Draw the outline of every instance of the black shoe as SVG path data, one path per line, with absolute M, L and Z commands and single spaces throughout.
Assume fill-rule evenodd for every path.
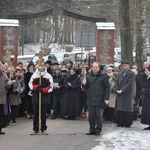
M 130 126 L 123 126 L 126 128 L 130 128 Z
M 143 129 L 146 130 L 150 130 L 150 125 L 149 127 Z
M 11 121 L 14 123 L 16 123 L 16 120 L 14 119 Z
M 118 123 L 117 127 L 125 127 L 123 125 L 119 125 Z
M 1 131 L 0 130 L 0 135 L 4 135 L 6 133 Z
M 86 133 L 86 135 L 95 135 L 95 132 L 88 132 L 90 133 Z
M 95 135 L 100 135 L 100 133 L 99 132 L 95 132 Z

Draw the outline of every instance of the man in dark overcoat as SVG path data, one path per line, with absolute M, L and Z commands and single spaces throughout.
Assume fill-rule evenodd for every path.
M 133 104 L 133 93 L 135 89 L 134 90 L 135 82 L 135 75 L 131 69 L 130 68 L 129 63 L 128 61 L 124 61 L 120 64 L 122 65 L 122 70 L 119 75 L 117 79 L 117 83 L 115 88 L 114 88 L 117 94 L 117 126 L 125 127 L 129 127 L 131 126 L 133 122 L 132 120 Z

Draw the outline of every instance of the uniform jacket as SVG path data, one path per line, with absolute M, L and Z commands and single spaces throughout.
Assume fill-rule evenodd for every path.
M 49 93 L 52 92 L 53 88 L 53 81 L 52 76 L 48 73 L 47 72 L 45 69 L 42 73 L 41 71 L 41 83 L 43 87 L 42 88 L 42 96 L 41 101 L 42 99 L 42 104 L 47 104 L 49 103 L 50 95 Z M 33 74 L 31 77 L 30 81 L 29 82 L 29 87 L 32 91 L 33 93 L 32 100 L 33 104 L 38 104 L 39 100 L 39 95 L 38 88 L 40 76 L 40 71 L 39 73 L 38 68 Z

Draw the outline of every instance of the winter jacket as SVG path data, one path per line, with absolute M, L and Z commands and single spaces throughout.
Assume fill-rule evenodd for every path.
M 41 98 L 42 104 L 47 104 L 49 103 L 50 95 L 49 93 L 52 92 L 53 88 L 53 81 L 52 76 L 48 73 L 47 72 L 45 69 L 42 73 L 41 71 L 41 80 L 42 90 L 41 94 L 42 92 L 41 96 L 42 94 Z M 29 82 L 29 87 L 32 91 L 33 92 L 32 101 L 33 104 L 38 104 L 39 102 L 39 93 L 38 88 L 40 76 L 40 71 L 39 73 L 38 68 L 33 74 L 31 77 L 30 81 Z
M 87 82 L 84 86 L 82 83 L 82 87 L 85 89 L 87 89 L 87 104 L 90 105 L 102 105 L 104 102 L 104 100 L 109 100 L 110 90 L 109 79 L 107 75 L 108 74 L 105 74 L 100 71 L 99 71 L 97 75 L 93 74 L 93 72 L 90 73 L 92 74 L 87 75 L 87 79 L 86 77 Z
M 53 90 L 52 94 L 57 95 L 64 94 L 64 89 L 63 82 L 64 84 L 64 79 L 61 75 L 59 76 L 53 76 L 53 81 L 54 83 L 58 83 L 58 87 L 59 86 L 61 87 L 58 89 L 53 89 Z
M 9 89 L 10 87 L 7 83 L 9 79 L 8 79 L 7 75 L 0 70 L 0 104 L 4 104 L 6 96 L 7 91 L 8 87 Z
M 123 71 L 121 72 L 120 73 L 117 78 L 117 82 L 115 88 L 114 86 L 115 93 L 118 90 L 122 90 L 122 93 L 121 94 L 117 94 L 117 110 L 123 111 L 126 112 L 133 112 L 133 96 L 135 92 L 135 75 L 131 69 L 127 69 L 129 70 L 126 70 L 126 74 L 125 76 Z
M 12 83 L 11 87 L 8 91 L 8 96 L 9 104 L 12 105 L 17 105 L 21 104 L 21 100 L 20 93 L 21 86 L 18 79 L 16 78 L 15 77 L 12 81 Z

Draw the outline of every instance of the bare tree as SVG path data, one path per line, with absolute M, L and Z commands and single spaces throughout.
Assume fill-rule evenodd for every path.
M 129 0 L 120 0 L 120 26 L 121 42 L 121 53 L 122 51 L 121 56 L 122 60 L 127 60 L 131 62 L 131 64 L 133 60 L 132 53 L 132 43 L 131 28 L 130 18 L 129 9 Z
M 146 43 L 146 36 L 147 38 L 146 33 L 146 1 L 144 0 L 136 0 L 134 1 L 135 11 L 135 45 L 136 55 L 136 59 L 137 65 L 138 63 L 141 68 L 143 63 L 145 61 L 146 61 L 147 54 Z

